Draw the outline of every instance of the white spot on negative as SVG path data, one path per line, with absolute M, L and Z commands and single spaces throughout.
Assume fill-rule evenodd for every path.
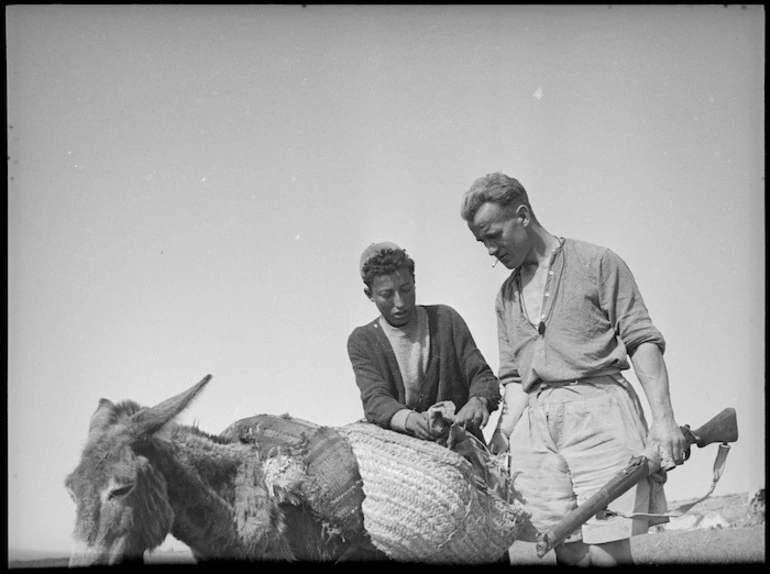
M 542 100 L 543 96 L 543 91 L 541 87 L 538 87 L 532 95 L 535 99 L 540 100 Z

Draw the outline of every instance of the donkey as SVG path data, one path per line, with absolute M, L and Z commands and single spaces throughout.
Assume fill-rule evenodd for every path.
M 354 495 L 353 512 L 342 522 L 332 508 L 311 495 L 324 485 L 324 476 L 312 476 L 306 461 L 289 448 L 268 450 L 259 444 L 260 432 L 252 432 L 246 439 L 231 432 L 216 437 L 173 421 L 203 389 L 210 379 L 209 374 L 193 387 L 148 409 L 130 400 L 116 404 L 102 398 L 90 421 L 88 436 L 79 464 L 64 482 L 77 507 L 70 566 L 109 564 L 141 560 L 144 552 L 158 547 L 169 533 L 189 546 L 198 562 L 210 560 L 324 561 L 384 559 L 384 555 L 374 548 L 364 528 L 359 502 L 363 497 L 357 466 L 348 467 L 347 483 Z M 259 428 L 269 428 L 278 417 L 261 418 Z M 278 465 L 284 470 L 279 474 L 267 472 Z M 306 442 L 314 440 L 311 433 L 301 433 Z M 327 472 L 316 464 L 317 475 Z M 329 482 L 340 482 L 339 475 Z

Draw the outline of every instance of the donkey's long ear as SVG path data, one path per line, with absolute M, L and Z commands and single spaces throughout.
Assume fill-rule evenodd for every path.
M 89 438 L 100 433 L 110 425 L 114 421 L 113 414 L 115 406 L 112 402 L 105 398 L 101 398 L 97 408 L 91 417 L 89 425 Z
M 212 376 L 208 375 L 199 382 L 189 389 L 150 408 L 143 409 L 135 414 L 129 419 L 128 424 L 133 427 L 136 436 L 144 436 L 155 433 L 164 425 L 180 414 L 201 391 L 210 380 Z

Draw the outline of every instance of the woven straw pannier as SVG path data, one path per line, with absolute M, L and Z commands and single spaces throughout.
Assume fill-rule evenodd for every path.
M 365 497 L 362 505 L 365 527 L 374 545 L 394 560 L 413 562 L 458 564 L 498 562 L 516 538 L 519 531 L 529 516 L 518 501 L 508 502 L 475 486 L 472 465 L 466 459 L 445 447 L 429 441 L 423 441 L 367 423 L 355 423 L 336 429 L 348 438 L 358 462 Z

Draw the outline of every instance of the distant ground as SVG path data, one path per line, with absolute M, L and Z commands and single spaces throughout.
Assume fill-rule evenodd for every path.
M 748 510 L 748 493 L 733 494 L 720 496 L 712 496 L 697 504 L 689 513 L 697 513 L 708 516 L 714 515 L 718 513 L 730 523 L 732 523 L 744 517 Z M 681 505 L 696 500 L 690 499 L 669 503 L 669 508 L 674 508 Z
M 11 553 L 8 565 L 9 569 L 26 568 L 66 568 L 68 565 L 68 557 L 64 556 L 47 556 L 43 553 L 29 553 L 17 554 L 18 558 L 14 558 L 14 553 Z M 145 563 L 154 565 L 165 564 L 194 564 L 195 562 L 190 551 L 188 549 L 179 551 L 167 551 L 151 553 L 145 556 Z
M 730 528 L 706 530 L 690 530 L 666 531 L 639 536 L 632 538 L 632 549 L 636 562 L 641 565 L 664 564 L 753 564 L 765 562 L 765 524 L 748 528 Z M 729 523 L 734 523 L 744 517 L 748 509 L 747 493 L 715 496 L 705 500 L 690 511 L 708 516 L 719 514 Z M 50 568 L 67 567 L 67 556 L 10 550 L 8 568 Z M 517 542 L 510 548 L 513 564 L 553 564 L 553 552 L 541 559 L 537 558 L 533 544 Z M 153 564 L 182 564 L 194 562 L 188 548 L 145 555 L 146 562 Z M 686 500 L 669 503 L 671 508 L 687 502 Z
M 636 564 L 641 565 L 676 564 L 756 564 L 765 562 L 765 525 L 755 527 L 681 531 L 677 530 L 632 537 L 632 553 Z M 537 557 L 534 545 L 517 541 L 511 548 L 511 564 L 556 565 L 554 556 L 552 551 L 541 559 Z

